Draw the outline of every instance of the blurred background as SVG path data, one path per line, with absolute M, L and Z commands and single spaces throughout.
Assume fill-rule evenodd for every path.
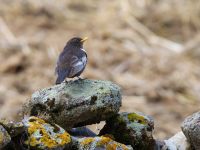
M 89 61 L 82 77 L 93 79 L 110 80 L 121 86 L 123 93 L 123 105 L 120 111 L 140 111 L 152 116 L 155 120 L 155 127 L 154 136 L 161 139 L 168 138 L 180 130 L 180 125 L 184 118 L 194 112 L 199 110 L 200 106 L 200 1 L 196 0 L 118 0 L 103 0 L 99 1 L 89 0 L 67 0 L 63 1 L 49 0 L 0 0 L 0 118 L 19 119 L 19 114 L 22 104 L 28 100 L 34 91 L 53 85 L 54 85 L 56 77 L 54 73 L 57 58 L 68 40 L 75 36 L 86 36 L 90 39 L 85 43 L 84 47 L 88 53 Z

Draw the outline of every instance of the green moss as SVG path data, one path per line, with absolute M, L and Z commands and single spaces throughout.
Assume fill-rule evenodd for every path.
M 81 81 L 69 82 L 67 88 L 64 90 L 68 92 L 66 93 L 70 93 L 70 96 L 74 98 L 84 97 L 88 97 L 92 95 L 94 93 L 99 93 L 99 95 L 103 94 L 110 93 L 110 89 L 106 87 L 111 87 L 108 85 L 112 84 L 110 82 L 106 82 L 98 81 L 98 80 L 94 82 L 92 82 L 89 80 L 79 80 Z
M 124 123 L 125 123 L 125 121 L 123 117 L 119 116 L 118 118 L 117 116 L 117 121 L 119 124 Z
M 142 116 L 138 114 L 134 113 L 130 113 L 129 115 L 128 113 L 128 118 L 130 122 L 135 122 L 145 125 L 149 124 L 148 123 L 146 119 L 147 118 L 145 118 Z

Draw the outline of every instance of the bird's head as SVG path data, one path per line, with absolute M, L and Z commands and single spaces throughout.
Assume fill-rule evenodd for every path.
M 67 45 L 75 47 L 79 47 L 82 48 L 83 47 L 83 43 L 88 39 L 87 37 L 83 38 L 77 37 L 75 37 L 71 39 L 67 42 Z

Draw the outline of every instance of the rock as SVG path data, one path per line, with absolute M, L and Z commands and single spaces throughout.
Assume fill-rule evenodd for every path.
M 154 128 L 154 123 L 152 118 L 141 113 L 137 112 L 132 113 L 128 113 L 124 112 L 125 113 L 121 113 L 113 117 L 106 121 L 106 123 L 102 130 L 100 131 L 100 135 L 103 135 L 108 134 L 112 136 L 113 136 L 116 141 L 127 145 L 131 145 L 133 148 L 134 149 L 146 150 L 146 149 L 150 150 L 155 148 L 156 145 L 152 135 L 152 132 Z
M 24 125 L 27 127 L 28 137 L 26 141 L 24 142 L 25 144 L 26 145 L 32 149 L 41 150 L 46 150 L 57 149 L 61 150 L 65 148 L 69 148 L 71 143 L 71 137 L 64 129 L 59 126 L 55 124 L 51 124 L 47 123 L 43 120 L 34 116 L 23 120 Z
M 24 132 L 25 130 L 24 126 L 22 122 L 17 122 L 9 121 L 5 119 L 1 119 L 3 120 L 0 120 L 0 125 L 2 125 L 7 131 L 11 137 L 14 137 Z
M 24 110 L 26 114 L 35 116 L 39 116 L 51 122 L 53 122 L 61 126 L 66 129 L 70 129 L 73 127 L 77 127 L 99 122 L 103 120 L 107 119 L 112 116 L 118 112 L 121 105 L 121 99 L 120 88 L 116 85 L 108 81 L 90 80 L 81 80 L 71 81 L 67 83 L 64 83 L 57 85 L 38 91 L 33 94 L 31 99 L 28 104 L 25 105 Z
M 70 135 L 74 136 L 89 137 L 93 137 L 97 136 L 95 133 L 86 127 L 80 127 L 76 128 L 72 128 L 69 132 Z
M 174 135 L 174 136 L 169 139 L 164 141 L 166 146 L 168 149 L 169 150 L 191 150 L 190 145 L 187 141 L 187 140 L 184 134 L 182 133 L 184 132 L 180 132 Z
M 156 140 L 156 143 L 155 150 L 169 150 L 164 141 L 162 141 Z
M 197 150 L 199 150 L 200 148 L 200 112 L 197 112 L 190 116 L 185 119 L 181 126 L 182 130 L 185 135 L 187 139 L 190 143 L 193 148 Z
M 11 138 L 7 131 L 5 129 L 1 124 L 0 126 L 0 149 L 4 148 L 11 140 Z
M 133 150 L 131 146 L 127 146 L 123 144 L 117 142 L 108 137 L 100 136 L 102 137 L 95 137 L 79 138 L 73 138 L 74 143 L 73 146 L 74 149 L 83 150 Z

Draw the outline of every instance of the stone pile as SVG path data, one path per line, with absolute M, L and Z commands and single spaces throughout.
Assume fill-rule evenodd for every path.
M 183 132 L 177 134 L 168 140 L 162 141 L 155 140 L 152 133 L 154 128 L 154 122 L 152 117 L 139 112 L 123 112 L 119 113 L 121 102 L 121 95 L 120 88 L 116 85 L 108 81 L 88 80 L 77 80 L 64 83 L 40 90 L 34 93 L 29 101 L 23 106 L 24 117 L 21 122 L 16 123 L 4 120 L 0 120 L 0 149 L 7 150 L 24 150 L 28 149 L 41 150 L 108 150 L 168 150 L 177 150 L 200 149 L 199 143 L 200 127 L 200 113 L 197 113 L 185 120 L 182 125 Z M 101 121 L 106 121 L 105 126 L 100 131 L 98 135 L 84 126 L 97 123 Z

